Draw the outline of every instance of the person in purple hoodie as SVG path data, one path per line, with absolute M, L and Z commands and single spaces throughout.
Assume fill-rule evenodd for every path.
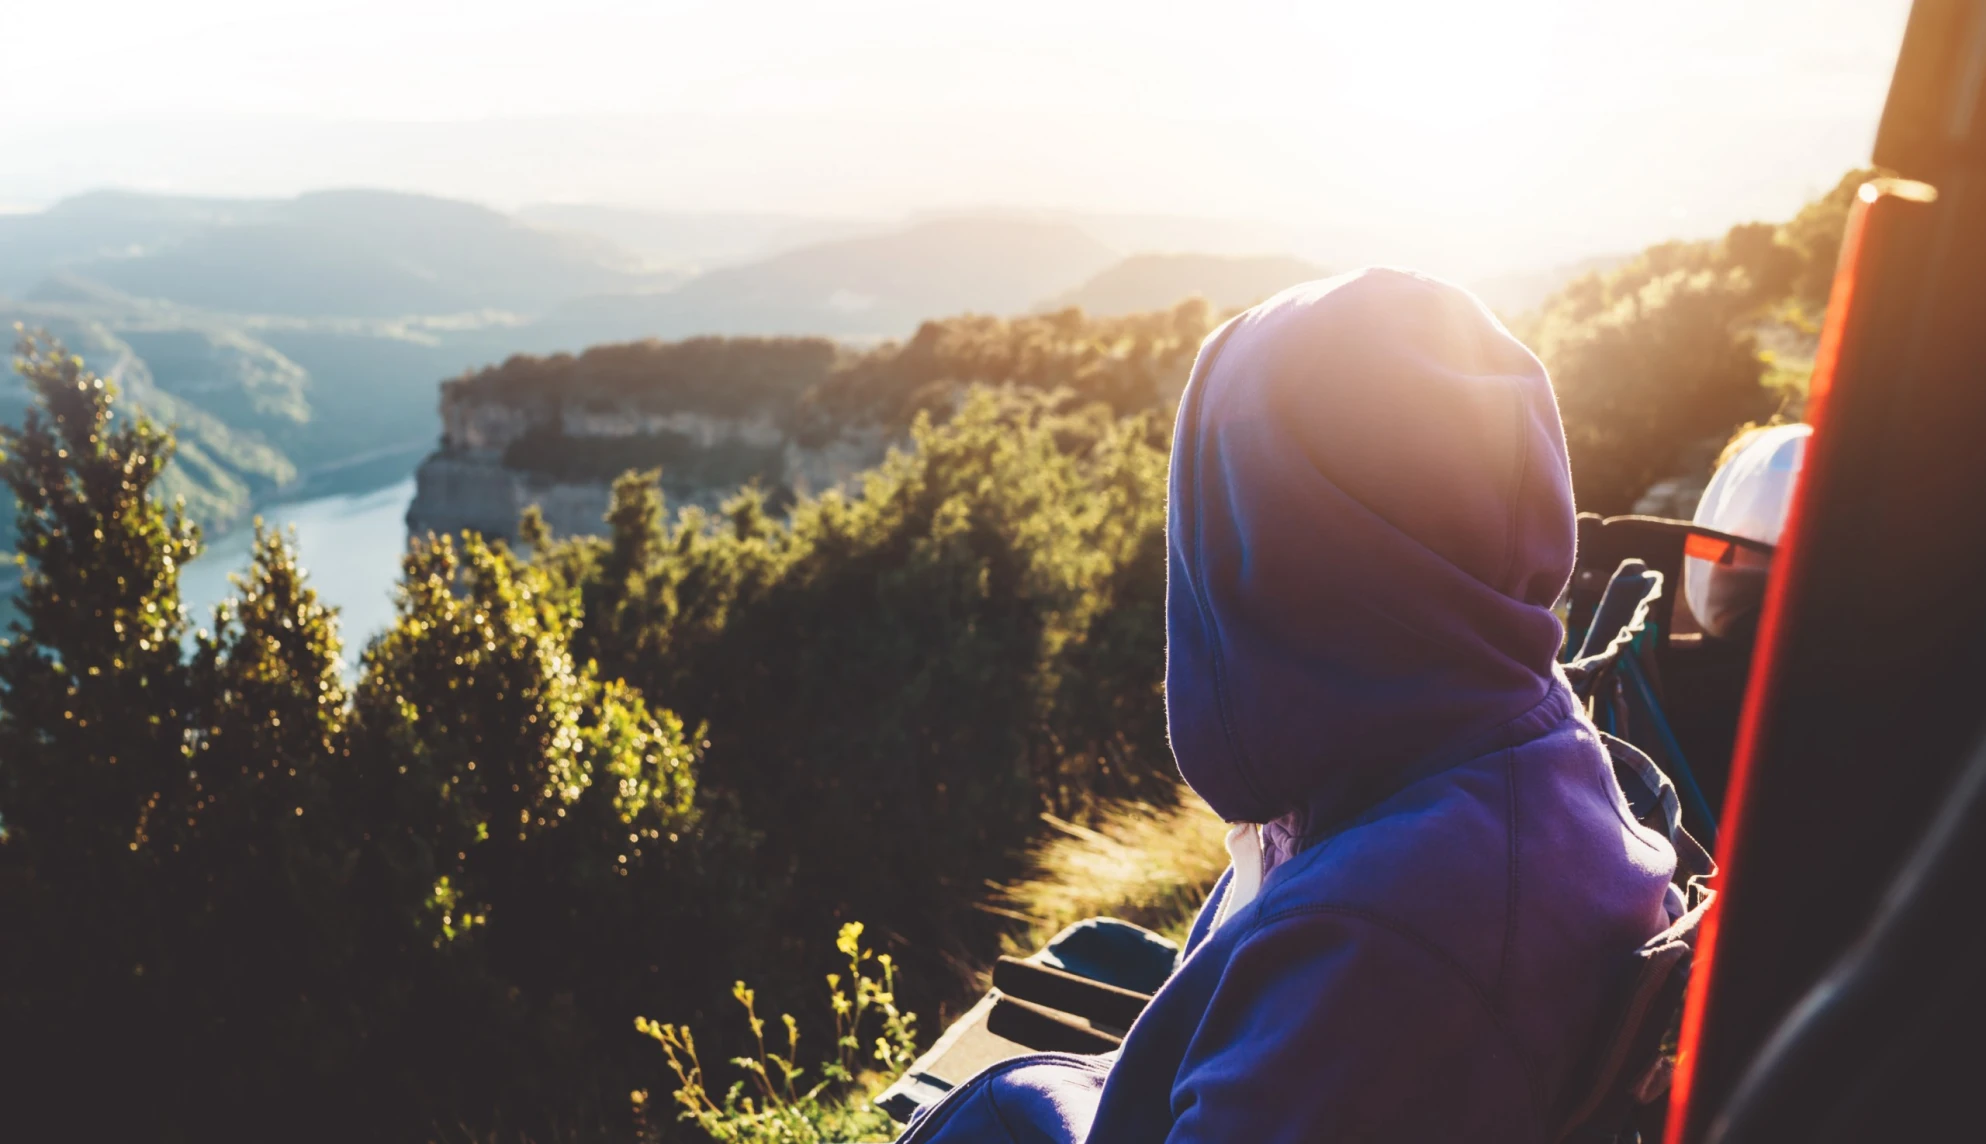
M 1170 474 L 1166 695 L 1170 741 L 1184 779 L 1229 823 L 1232 864 L 1197 919 L 1179 966 L 1112 1055 L 1036 1054 L 1004 1062 L 952 1091 L 904 1134 L 917 1144 L 1547 1141 L 1637 947 L 1680 913 L 1670 842 L 1633 821 L 1602 745 L 1554 662 L 1563 632 L 1551 609 L 1572 571 L 1576 529 L 1564 435 L 1544 367 L 1467 291 L 1418 274 L 1376 268 L 1293 288 L 1224 324 L 1203 346 L 1179 408 Z

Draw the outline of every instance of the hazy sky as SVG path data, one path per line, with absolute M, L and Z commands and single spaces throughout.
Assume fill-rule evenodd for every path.
M 1330 0 L 1267 2 L 842 0 L 836 3 L 352 0 L 12 0 L 0 28 L 0 202 L 29 206 L 100 185 L 248 195 L 357 184 L 423 190 L 509 206 L 547 200 L 871 216 L 988 206 L 1207 215 L 1266 221 L 1327 257 L 1397 257 L 1470 270 L 1523 267 L 1717 229 L 1741 218 L 1782 216 L 1867 156 L 1908 0 Z

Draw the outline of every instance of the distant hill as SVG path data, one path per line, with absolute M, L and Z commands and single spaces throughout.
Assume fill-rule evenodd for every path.
M 193 399 L 164 386 L 130 341 L 98 320 L 46 311 L 11 310 L 0 303 L 0 325 L 17 321 L 50 331 L 100 375 L 117 384 L 127 405 L 177 429 L 178 459 L 165 475 L 161 490 L 168 496 L 184 496 L 191 515 L 206 525 L 236 524 L 253 500 L 295 482 L 297 466 L 270 440 L 302 427 L 310 416 L 301 394 L 302 371 L 263 345 L 184 330 L 156 335 L 171 346 L 155 343 L 176 366 L 174 388 L 207 390 L 199 396 L 245 412 L 259 427 L 231 424 Z M 17 373 L 0 374 L 0 421 L 18 425 L 32 399 Z M 0 514 L 0 550 L 11 549 L 14 524 L 12 513 Z
M 566 307 L 546 320 L 549 328 L 571 332 L 566 343 L 580 345 L 631 332 L 649 336 L 792 333 L 855 336 L 902 336 L 933 315 L 962 312 L 1010 313 L 1087 278 L 1119 258 L 1117 252 L 1071 224 L 998 216 L 975 216 L 928 221 L 888 234 L 820 243 L 705 274 L 672 291 L 643 295 L 592 298 Z
M 509 353 L 518 328 L 502 323 L 305 319 L 274 320 L 206 311 L 127 296 L 85 279 L 59 275 L 19 300 L 0 299 L 0 326 L 47 330 L 123 391 L 125 405 L 177 430 L 180 458 L 165 477 L 164 492 L 184 496 L 195 520 L 212 533 L 243 525 L 257 506 L 270 500 L 369 489 L 405 478 L 439 430 L 434 383 L 452 372 Z M 17 424 L 30 399 L 17 374 L 0 373 L 0 421 Z M 0 553 L 11 545 L 12 514 L 0 513 Z
M 1594 256 L 1546 268 L 1494 276 L 1466 283 L 1491 308 L 1506 319 L 1515 319 L 1535 311 L 1567 284 L 1588 274 L 1605 274 L 1631 261 L 1635 257 L 1632 253 Z
M 497 309 L 531 313 L 576 296 L 637 288 L 645 283 L 633 256 L 598 238 L 545 230 L 473 204 L 391 191 L 323 191 L 281 200 L 214 200 L 103 192 L 71 198 L 41 213 L 0 217 L 0 292 L 19 293 L 52 274 L 68 273 L 137 296 L 227 312 L 296 316 L 388 317 Z
M 372 488 L 405 477 L 439 430 L 434 384 L 442 377 L 528 346 L 528 319 L 575 298 L 680 281 L 641 271 L 639 258 L 598 237 L 546 230 L 474 204 L 383 191 L 329 191 L 282 199 L 218 199 L 108 191 L 75 196 L 38 213 L 0 216 L 0 321 L 48 329 L 124 390 L 129 405 L 179 429 L 180 457 L 166 484 L 212 532 L 238 526 L 267 499 Z M 0 419 L 16 420 L 27 398 L 12 373 L 0 379 Z
M 894 226 L 863 220 L 737 213 L 696 214 L 601 206 L 535 207 L 514 216 L 469 203 L 386 191 L 337 190 L 285 198 L 229 199 L 107 191 L 75 196 L 37 213 L 0 216 L 0 320 L 48 328 L 124 389 L 131 406 L 180 428 L 181 460 L 167 481 L 211 532 L 238 526 L 268 500 L 369 489 L 405 478 L 441 428 L 435 383 L 490 362 L 644 338 L 708 335 L 823 336 L 855 343 L 906 340 L 906 354 L 820 389 L 838 410 L 917 407 L 921 399 L 896 375 L 932 353 L 954 370 L 969 359 L 943 347 L 999 343 L 990 315 L 1024 313 L 1045 299 L 1072 297 L 1099 314 L 1168 309 L 1187 294 L 1205 294 L 1217 307 L 1243 304 L 1320 271 L 1297 260 L 1178 255 L 1121 259 L 1126 245 L 1243 250 L 1254 232 L 1196 219 L 998 213 L 934 217 Z M 12 377 L 0 379 L 0 419 L 18 417 L 27 397 Z M 919 325 L 943 314 L 974 315 L 923 329 Z M 1119 388 L 1143 394 L 1142 373 Z
M 525 207 L 516 216 L 533 225 L 592 236 L 632 253 L 653 269 L 696 271 L 758 259 L 809 244 L 854 237 L 889 228 L 879 221 L 795 215 L 673 211 L 597 204 L 544 204 Z
M 1278 256 L 1238 256 L 1180 253 L 1131 255 L 1104 270 L 1075 288 L 1039 304 L 1042 309 L 1057 309 L 1075 305 L 1092 314 L 1110 316 L 1157 310 L 1192 295 L 1204 296 L 1217 310 L 1250 306 L 1294 284 L 1326 276 L 1326 270 L 1305 260 Z
M 24 293 L 49 276 L 71 268 L 108 260 L 134 258 L 181 241 L 207 227 L 263 220 L 269 203 L 257 200 L 234 201 L 107 191 L 74 196 L 39 212 L 0 215 L 0 295 Z
M 599 208 L 541 209 L 530 222 L 468 203 L 378 191 L 321 192 L 285 199 L 218 199 L 108 191 L 73 197 L 37 214 L 0 216 L 0 319 L 51 330 L 125 391 L 130 406 L 178 427 L 182 453 L 167 482 L 211 532 L 238 526 L 269 499 L 361 490 L 404 478 L 440 430 L 435 383 L 484 362 L 652 335 L 713 332 L 907 336 L 930 315 L 957 311 L 1011 312 L 1094 274 L 1118 255 L 1069 223 L 983 217 L 942 219 L 855 238 L 834 220 L 742 215 L 693 216 Z M 741 256 L 756 248 L 759 258 L 694 278 L 651 270 L 660 255 Z M 27 396 L 13 377 L 0 379 L 0 419 L 18 418 Z

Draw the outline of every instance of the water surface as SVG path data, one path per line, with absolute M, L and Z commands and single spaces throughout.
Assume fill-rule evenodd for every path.
M 391 595 L 406 542 L 404 516 L 414 494 L 415 481 L 410 477 L 395 484 L 360 494 L 341 494 L 264 507 L 260 514 L 270 527 L 294 529 L 294 541 L 310 584 L 327 604 L 337 607 L 347 673 L 354 671 L 366 643 L 389 624 L 394 614 Z M 250 560 L 253 531 L 244 528 L 212 540 L 202 555 L 183 570 L 180 589 L 193 628 L 212 628 L 213 607 L 230 593 L 229 574 L 244 572 Z

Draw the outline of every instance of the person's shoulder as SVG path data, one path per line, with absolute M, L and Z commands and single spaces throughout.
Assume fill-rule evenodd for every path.
M 1427 940 L 1460 963 L 1485 970 L 1498 959 L 1531 864 L 1598 860 L 1603 849 L 1622 845 L 1605 758 L 1591 732 L 1573 719 L 1537 739 L 1478 757 L 1430 776 L 1396 793 L 1345 829 L 1320 839 L 1274 873 L 1259 902 L 1261 922 L 1333 910 L 1370 918 Z M 1550 840 L 1547 854 L 1536 842 Z
M 1263 896 L 1275 908 L 1323 898 L 1350 904 L 1383 904 L 1420 891 L 1428 883 L 1452 884 L 1459 878 L 1468 881 L 1485 871 L 1484 858 L 1508 851 L 1509 793 L 1506 752 L 1498 752 L 1431 775 L 1392 795 L 1357 820 L 1314 841 L 1275 873 Z

